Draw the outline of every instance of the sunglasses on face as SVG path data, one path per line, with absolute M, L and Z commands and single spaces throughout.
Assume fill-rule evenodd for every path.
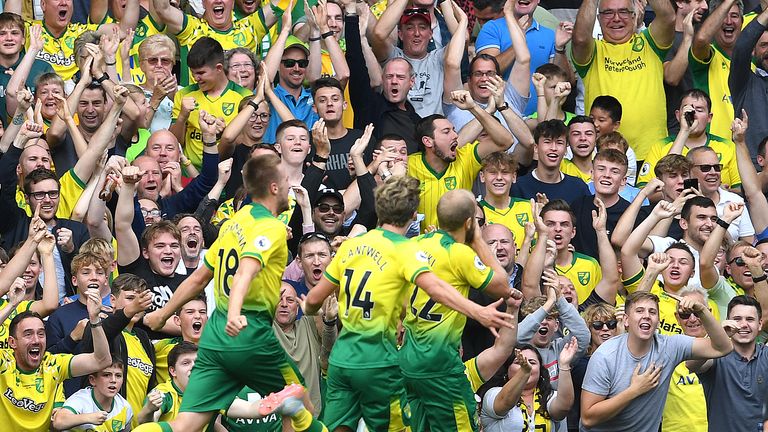
M 604 326 L 607 326 L 609 330 L 613 330 L 617 328 L 618 321 L 616 320 L 609 320 L 607 321 L 593 321 L 591 324 L 592 328 L 596 330 L 602 330 Z
M 297 60 L 293 59 L 285 59 L 280 62 L 282 63 L 284 67 L 288 68 L 292 68 L 296 65 L 298 64 L 299 68 L 303 68 L 302 69 L 307 67 L 309 63 L 309 59 L 301 59 Z
M 332 210 L 335 214 L 342 214 L 344 210 L 342 205 L 337 204 L 333 205 L 330 205 L 326 203 L 321 203 L 317 205 L 317 207 L 318 211 L 322 213 L 326 213 Z
M 721 172 L 722 170 L 723 165 L 721 164 L 701 164 L 697 165 L 694 166 L 698 167 L 704 173 L 711 171 L 713 169 L 717 172 Z
M 686 320 L 690 318 L 693 313 L 691 312 L 687 312 L 677 311 L 676 313 L 679 318 L 683 320 Z M 711 308 L 708 308 L 710 312 L 711 312 Z

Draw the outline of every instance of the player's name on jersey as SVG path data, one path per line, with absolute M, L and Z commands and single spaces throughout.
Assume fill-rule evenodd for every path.
M 346 257 L 342 259 L 341 263 L 346 263 L 350 259 L 356 256 L 367 256 L 371 258 L 374 262 L 377 267 L 382 271 L 385 269 L 388 264 L 381 252 L 374 248 L 367 245 L 360 245 L 356 247 L 349 249 Z

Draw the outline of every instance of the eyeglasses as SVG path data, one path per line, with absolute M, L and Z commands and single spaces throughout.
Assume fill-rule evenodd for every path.
M 254 69 L 254 64 L 249 62 L 247 63 L 237 63 L 231 64 L 230 63 L 229 68 L 233 70 L 249 70 Z
M 32 192 L 27 194 L 28 196 L 33 198 L 36 200 L 43 200 L 46 196 L 51 199 L 57 199 L 61 193 L 57 190 L 52 190 L 50 191 L 44 191 Z
M 151 209 L 141 208 L 141 212 L 144 218 L 145 217 L 149 216 L 156 217 L 160 217 L 161 213 L 159 209 Z
M 474 71 L 476 72 L 472 72 L 472 76 L 476 78 L 480 78 L 485 77 L 492 78 L 497 76 L 497 75 L 496 71 Z
M 302 235 L 302 236 L 299 240 L 298 244 L 300 245 L 310 240 L 314 239 L 318 239 L 326 242 L 330 244 L 330 241 L 327 236 L 322 233 L 318 232 L 309 232 Z
M 479 226 L 482 227 L 485 225 L 486 219 L 483 217 L 475 217 L 476 220 Z
M 744 267 L 746 264 L 742 257 L 737 257 L 728 262 L 728 264 L 734 264 L 739 267 Z
M 690 318 L 693 313 L 691 312 L 683 312 L 678 310 L 676 313 L 679 318 L 683 320 L 686 320 Z M 708 308 L 711 313 L 712 309 L 710 308 Z
M 282 63 L 284 67 L 288 68 L 292 68 L 296 65 L 298 65 L 302 69 L 307 67 L 309 63 L 309 59 L 301 59 L 297 60 L 293 59 L 285 59 L 280 61 Z
M 341 204 L 330 205 L 326 203 L 319 203 L 316 208 L 317 208 L 319 212 L 324 213 L 326 213 L 332 210 L 336 214 L 342 214 L 344 210 L 344 208 Z
M 601 18 L 606 19 L 610 19 L 617 15 L 622 19 L 626 19 L 635 14 L 635 12 L 625 8 L 614 10 L 610 9 L 599 11 L 598 14 Z
M 717 172 L 721 172 L 724 165 L 720 164 L 699 164 L 694 166 L 698 168 L 703 172 L 708 172 L 714 169 L 716 173 Z
M 151 57 L 145 59 L 146 62 L 151 65 L 156 64 L 158 64 L 162 66 L 170 66 L 173 62 L 172 60 L 168 58 L 158 57 Z
M 250 117 L 251 120 L 259 120 L 263 122 L 267 122 L 270 118 L 270 114 L 268 113 L 260 113 L 262 114 L 253 113 Z
M 609 330 L 613 330 L 617 328 L 618 322 L 617 320 L 610 320 L 606 321 L 594 321 L 590 324 L 594 330 L 602 330 L 604 326 L 607 326 Z

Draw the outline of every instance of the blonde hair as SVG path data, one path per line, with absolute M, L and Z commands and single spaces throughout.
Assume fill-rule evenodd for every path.
M 138 50 L 140 61 L 149 56 L 149 53 L 164 47 L 169 50 L 172 57 L 176 58 L 176 46 L 171 38 L 162 33 L 161 33 L 150 36 L 140 43 Z

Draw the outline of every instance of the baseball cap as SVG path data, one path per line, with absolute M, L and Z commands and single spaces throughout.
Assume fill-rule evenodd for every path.
M 308 57 L 309 55 L 309 49 L 306 43 L 301 40 L 295 36 L 291 35 L 286 39 L 285 50 L 293 47 L 301 49 L 305 52 Z
M 343 206 L 344 202 L 342 194 L 338 191 L 334 189 L 330 188 L 325 188 L 327 189 L 322 190 L 313 204 L 313 207 L 316 207 L 321 200 L 326 197 L 332 197 L 337 199 Z
M 400 19 L 399 24 L 401 25 L 405 24 L 414 18 L 420 18 L 425 19 L 427 23 L 431 25 L 431 18 L 428 10 L 424 8 L 407 8 L 403 13 Z

